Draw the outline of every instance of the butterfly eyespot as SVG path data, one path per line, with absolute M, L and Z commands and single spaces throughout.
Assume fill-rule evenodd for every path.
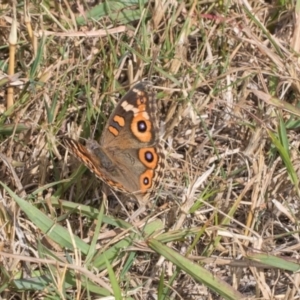
M 151 163 L 154 159 L 152 152 L 148 151 L 146 151 L 145 154 L 145 160 L 146 160 Z
M 137 125 L 139 133 L 140 132 L 146 132 L 147 130 L 147 126 L 145 122 L 146 121 L 138 121 Z
M 153 171 L 151 170 L 146 170 L 140 177 L 140 188 L 142 192 L 144 192 L 151 187 L 153 175 Z
M 147 101 L 148 100 L 144 97 L 141 97 L 138 102 L 138 105 L 145 104 Z
M 155 148 L 151 147 L 147 148 L 141 148 L 139 151 L 139 156 L 140 162 L 141 162 L 149 169 L 153 169 L 157 168 L 159 158 Z

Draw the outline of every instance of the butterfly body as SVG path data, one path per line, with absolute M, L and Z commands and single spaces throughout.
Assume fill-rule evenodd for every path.
M 73 139 L 65 138 L 64 143 L 68 149 L 100 179 L 113 188 L 132 195 L 142 204 L 146 203 L 152 195 L 158 185 L 163 174 L 164 166 L 164 154 L 161 146 L 159 142 L 157 119 L 157 109 L 155 95 L 150 84 L 144 82 L 140 82 L 133 87 L 120 101 L 111 115 L 104 129 L 99 143 L 93 140 L 87 140 L 85 146 Z

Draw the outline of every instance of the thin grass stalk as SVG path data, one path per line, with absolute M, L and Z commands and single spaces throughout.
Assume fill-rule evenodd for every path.
M 16 11 L 15 6 L 13 3 L 13 7 L 14 17 L 12 22 L 11 31 L 9 37 L 9 60 L 8 75 L 14 75 L 15 63 L 15 58 L 17 39 L 17 30 Z M 7 90 L 7 109 L 9 109 L 14 103 L 14 90 L 12 86 L 9 86 Z

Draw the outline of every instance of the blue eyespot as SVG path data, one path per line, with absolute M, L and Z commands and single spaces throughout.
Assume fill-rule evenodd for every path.
M 147 162 L 151 163 L 154 159 L 153 155 L 150 151 L 146 151 L 148 152 L 145 152 L 145 158 Z
M 140 121 L 137 123 L 138 131 L 141 132 L 145 132 L 147 130 L 147 126 L 145 122 L 144 121 Z

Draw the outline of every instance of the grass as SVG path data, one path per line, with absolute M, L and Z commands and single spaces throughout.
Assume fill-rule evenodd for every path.
M 132 0 L 128 1 L 84 2 L 2 2 L 0 6 L 0 149 L 0 258 L 0 292 L 2 298 L 47 299 L 295 299 L 299 296 L 298 274 L 299 240 L 298 216 L 299 212 L 299 48 L 298 35 L 299 2 L 243 1 L 220 2 L 182 1 L 155 2 Z M 142 79 L 153 81 L 156 88 L 161 134 L 168 164 L 152 208 L 133 223 L 126 221 L 139 207 L 128 196 L 112 192 L 65 150 L 61 142 L 63 136 L 99 139 L 112 110 L 131 84 Z

